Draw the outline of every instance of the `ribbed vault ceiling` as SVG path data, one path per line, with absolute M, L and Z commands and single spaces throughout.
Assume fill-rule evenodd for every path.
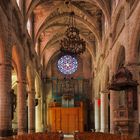
M 28 7 L 27 15 L 28 19 L 33 13 L 34 19 L 34 41 L 35 43 L 39 42 L 40 55 L 43 57 L 49 53 L 49 48 L 52 47 L 56 47 L 56 50 L 58 50 L 59 44 L 59 40 L 62 39 L 67 28 L 68 20 L 70 11 L 74 11 L 75 12 L 76 26 L 80 31 L 80 36 L 85 40 L 87 44 L 87 48 L 91 55 L 94 57 L 96 56 L 96 47 L 99 47 L 102 39 L 102 29 L 104 22 L 109 22 L 109 16 L 110 10 L 109 6 L 110 0 L 57 0 L 33 0 L 35 1 L 30 1 L 30 3 Z

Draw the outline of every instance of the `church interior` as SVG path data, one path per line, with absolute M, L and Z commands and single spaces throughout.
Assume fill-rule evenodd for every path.
M 140 138 L 140 0 L 0 0 L 0 139 L 13 140 L 61 140 L 66 139 L 65 136 L 72 136 L 71 140 L 109 140 L 113 139 L 118 140 L 132 140 Z

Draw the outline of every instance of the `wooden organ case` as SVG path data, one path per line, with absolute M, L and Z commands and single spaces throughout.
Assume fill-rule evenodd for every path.
M 53 132 L 61 130 L 63 132 L 67 134 L 72 133 L 75 131 L 78 131 L 82 132 L 84 128 L 84 117 L 83 106 L 82 102 L 81 102 L 79 107 L 69 107 L 71 108 L 59 107 L 55 106 L 49 107 L 48 114 L 49 112 L 49 119 L 48 117 L 50 128 L 51 126 L 50 130 Z
M 85 105 L 84 101 L 90 92 L 86 91 L 83 90 L 87 89 L 91 89 L 90 88 L 86 86 L 90 86 L 90 84 L 89 80 L 77 79 L 72 79 L 55 79 L 51 80 L 52 84 L 52 88 L 53 90 L 52 92 L 53 100 L 54 101 L 49 103 L 48 112 L 48 122 L 49 130 L 53 132 L 57 131 L 61 131 L 60 130 L 66 134 L 69 134 L 75 132 L 73 131 L 78 131 L 82 132 L 84 131 L 85 119 L 85 114 L 84 109 L 85 111 Z M 83 93 L 84 91 L 84 95 Z

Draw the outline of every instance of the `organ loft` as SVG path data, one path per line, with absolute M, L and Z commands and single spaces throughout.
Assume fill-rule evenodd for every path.
M 113 139 L 118 140 L 138 140 L 140 137 L 140 0 L 0 0 L 0 139 L 13 140 L 36 140 L 40 139 L 45 140 L 88 140 L 92 139 L 107 140 Z

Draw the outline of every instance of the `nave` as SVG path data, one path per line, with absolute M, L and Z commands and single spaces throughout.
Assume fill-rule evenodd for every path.
M 50 136 L 60 139 L 59 135 L 51 134 L 62 131 L 65 134 L 69 135 L 75 132 L 80 132 L 74 139 L 118 139 L 140 138 L 140 0 L 0 0 L 0 139 L 51 139 Z M 88 135 L 90 131 L 96 131 Z

